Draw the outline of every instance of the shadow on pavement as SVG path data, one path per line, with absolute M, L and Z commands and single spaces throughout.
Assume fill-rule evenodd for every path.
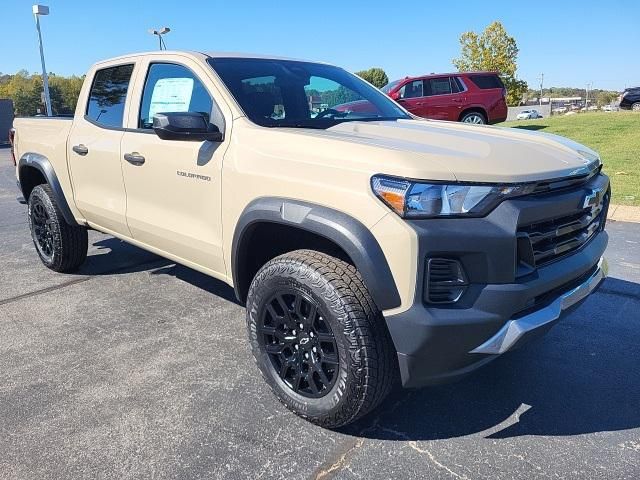
M 525 435 L 572 435 L 638 428 L 640 422 L 640 284 L 610 278 L 605 281 L 602 289 L 554 327 L 547 336 L 497 360 L 458 383 L 398 393 L 381 407 L 378 412 L 345 429 L 343 433 L 385 440 L 420 440 L 443 439 L 480 433 L 485 438 L 506 438 Z
M 174 277 L 179 280 L 189 283 L 196 287 L 230 302 L 240 305 L 235 295 L 234 289 L 230 286 L 222 281 L 184 266 L 174 264 L 150 272 L 154 275 L 169 275 Z
M 109 237 L 89 244 L 91 245 L 100 253 L 96 254 L 91 249 L 87 257 L 87 261 L 78 269 L 77 274 L 90 276 L 93 275 L 108 275 L 129 273 L 148 270 L 154 267 L 160 267 L 171 264 L 172 262 L 159 256 L 132 245 L 113 237 Z
M 548 125 L 521 125 L 517 126 L 513 126 L 512 128 L 522 129 L 534 131 L 544 129 L 548 127 Z

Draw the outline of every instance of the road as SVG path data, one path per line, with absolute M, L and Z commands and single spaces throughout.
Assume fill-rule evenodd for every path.
M 247 344 L 243 308 L 235 302 L 231 287 L 102 234 L 90 232 L 90 259 L 76 275 L 55 274 L 42 266 L 34 250 L 26 222 L 26 206 L 17 203 L 14 174 L 6 148 L 0 153 L 0 479 L 125 478 L 285 478 L 289 479 L 336 478 L 579 478 L 640 478 L 640 224 L 609 222 L 611 275 L 599 291 L 539 341 L 507 355 L 459 383 L 396 394 L 372 415 L 341 431 L 324 430 L 297 418 L 277 402 L 259 376 Z

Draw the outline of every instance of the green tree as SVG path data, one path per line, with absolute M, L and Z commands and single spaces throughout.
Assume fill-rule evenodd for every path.
M 43 86 L 41 74 L 31 74 L 24 69 L 13 75 L 0 74 L 0 98 L 8 98 L 13 100 L 16 115 L 23 116 L 35 115 L 39 111 L 45 113 L 45 106 L 42 101 Z M 84 78 L 75 76 L 63 77 L 50 72 L 49 77 L 50 94 L 52 105 L 53 114 L 72 114 L 75 109 Z
M 389 83 L 389 79 L 385 71 L 381 68 L 377 67 L 374 67 L 367 70 L 356 72 L 356 74 L 376 87 L 380 88 L 384 86 Z
M 73 114 L 75 109 L 84 78 L 75 76 L 67 77 L 67 78 L 55 75 L 49 77 L 50 91 L 52 102 L 52 109 L 58 114 Z
M 12 99 L 14 104 L 15 113 L 20 116 L 35 115 L 38 109 L 42 107 L 41 101 L 42 83 L 38 77 L 32 76 L 26 71 L 22 70 L 11 76 L 7 83 L 3 84 L 0 92 L 0 96 Z
M 461 50 L 460 57 L 453 60 L 453 64 L 461 71 L 469 71 L 478 70 L 495 71 L 499 73 L 508 91 L 507 100 L 508 105 L 518 105 L 528 88 L 526 82 L 516 78 L 518 47 L 515 39 L 507 33 L 501 22 L 496 21 L 491 24 L 480 34 L 470 31 L 463 33 L 460 38 Z

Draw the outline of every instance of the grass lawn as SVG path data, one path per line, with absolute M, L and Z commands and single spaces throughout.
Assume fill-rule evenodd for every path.
M 589 112 L 568 116 L 555 116 L 548 118 L 532 120 L 504 122 L 501 126 L 538 130 L 564 136 L 590 147 L 600 154 L 604 165 L 604 170 L 611 179 L 613 196 L 612 203 L 626 205 L 640 206 L 640 113 L 632 112 Z

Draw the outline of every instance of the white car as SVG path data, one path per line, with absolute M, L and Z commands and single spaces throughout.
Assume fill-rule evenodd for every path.
M 563 107 L 565 106 L 561 107 L 558 107 L 553 109 L 552 112 L 555 113 L 559 114 L 562 113 L 566 113 L 567 111 L 567 107 Z
M 524 120 L 531 119 L 542 118 L 542 116 L 537 110 L 533 109 L 531 110 L 525 110 L 519 113 L 516 118 L 518 120 Z

